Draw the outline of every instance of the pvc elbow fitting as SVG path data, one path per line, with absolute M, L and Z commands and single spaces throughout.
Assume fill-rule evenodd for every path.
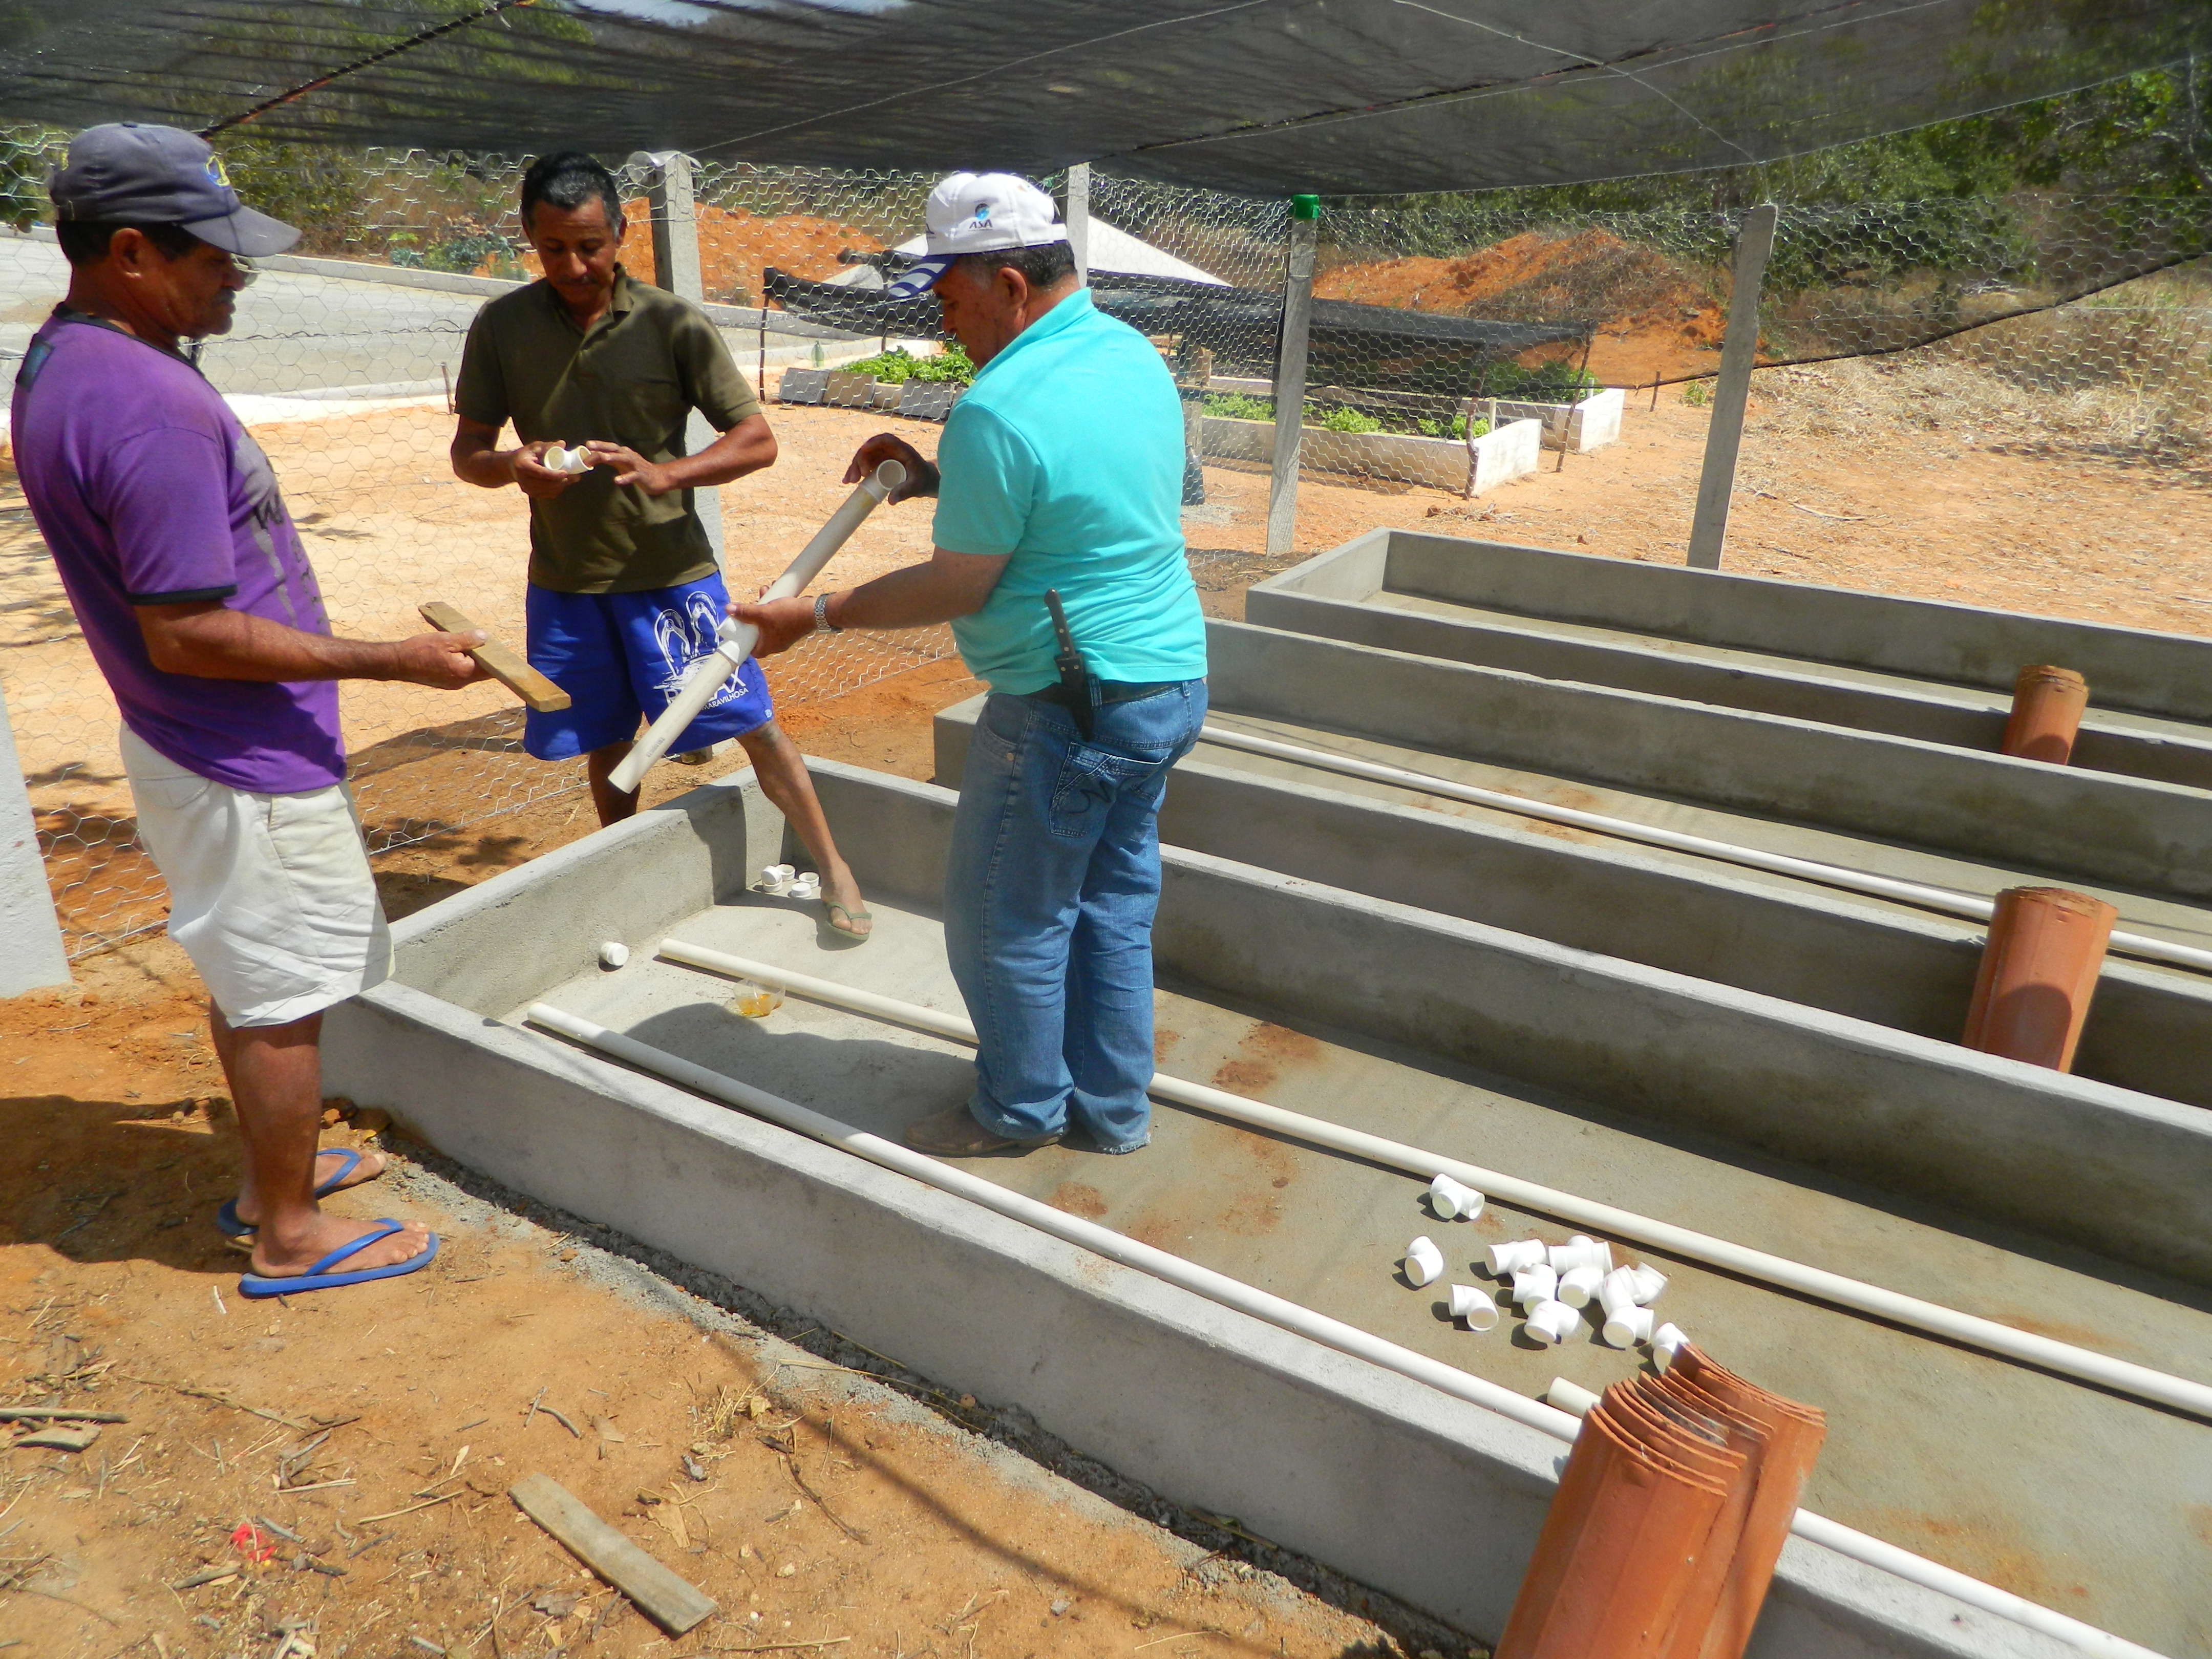
M 1433 1179 L 1429 1190 L 1432 1207 L 1441 1218 L 1472 1220 L 1479 1215 L 1486 1200 L 1482 1194 L 1440 1172 Z
M 1564 1273 L 1576 1267 L 1595 1267 L 1601 1275 L 1613 1270 L 1609 1245 L 1582 1235 L 1575 1235 L 1565 1245 L 1549 1247 L 1547 1258 L 1555 1272 Z
M 1558 1299 L 1572 1308 L 1579 1309 L 1587 1305 L 1601 1287 L 1603 1277 L 1595 1266 L 1581 1266 L 1571 1269 L 1560 1276 L 1557 1292 Z
M 1597 1294 L 1601 1306 L 1608 1317 L 1619 1316 L 1638 1305 L 1633 1269 L 1616 1268 L 1601 1279 Z
M 626 945 L 617 941 L 606 941 L 599 948 L 598 955 L 602 966 L 610 969 L 618 969 L 625 965 L 629 957 L 629 949 Z
M 1451 1317 L 1462 1322 L 1473 1331 L 1486 1332 L 1497 1326 L 1500 1316 L 1496 1304 L 1487 1291 L 1479 1287 L 1455 1284 L 1449 1290 L 1449 1309 Z
M 1528 1239 L 1490 1245 L 1486 1252 L 1489 1271 L 1497 1278 L 1516 1277 L 1523 1269 L 1545 1263 L 1547 1249 L 1540 1239 Z
M 1526 1310 L 1554 1300 L 1559 1277 L 1548 1266 L 1539 1263 L 1516 1271 L 1513 1275 L 1513 1299 Z
M 1563 1302 L 1551 1300 L 1540 1303 L 1529 1315 L 1526 1328 L 1531 1337 L 1547 1346 L 1570 1340 L 1583 1329 L 1584 1322 L 1580 1313 Z
M 1414 1239 L 1407 1248 L 1404 1258 L 1404 1267 L 1407 1277 L 1415 1287 L 1423 1287 L 1437 1279 L 1442 1273 L 1443 1263 L 1440 1249 L 1424 1235 Z
M 1671 1366 L 1680 1349 L 1687 1340 L 1686 1334 L 1676 1326 L 1670 1322 L 1658 1327 L 1650 1336 L 1652 1357 L 1656 1366 L 1662 1374 Z
M 1668 1284 L 1668 1276 L 1646 1264 L 1639 1263 L 1626 1270 L 1633 1276 L 1635 1289 L 1635 1303 L 1640 1306 L 1648 1306 L 1657 1299 Z
M 1619 1312 L 1608 1311 L 1601 1333 L 1604 1340 L 1613 1346 L 1624 1348 L 1650 1340 L 1653 1334 L 1655 1316 L 1650 1309 L 1632 1305 Z

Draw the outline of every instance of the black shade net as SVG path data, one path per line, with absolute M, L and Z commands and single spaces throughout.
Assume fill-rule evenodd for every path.
M 1756 163 L 2090 85 L 2185 56 L 2203 42 L 2210 0 L 1672 0 L 1632 5 L 1615 0 L 17 0 L 0 15 L 0 112 L 64 126 L 136 118 L 204 129 L 254 112 L 252 128 L 270 138 L 484 150 L 681 149 L 705 158 L 845 167 L 1013 167 L 1037 173 L 1082 160 L 1167 181 L 1258 194 L 1407 192 L 1569 182 Z

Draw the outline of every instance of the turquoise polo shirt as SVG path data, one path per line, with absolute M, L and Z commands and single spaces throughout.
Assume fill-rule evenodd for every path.
M 1058 589 L 1076 642 L 1095 678 L 1133 684 L 1200 679 L 1206 673 L 1204 619 L 1186 558 L 1181 520 L 1185 434 L 1179 393 L 1158 353 L 1136 330 L 1097 311 L 1087 289 L 1078 289 L 1029 326 L 981 368 L 948 418 L 937 459 L 942 476 L 933 537 L 937 546 L 956 552 L 1009 558 L 984 607 L 951 624 L 963 661 L 995 691 L 1025 694 L 1057 683 L 1056 647 L 1044 592 Z

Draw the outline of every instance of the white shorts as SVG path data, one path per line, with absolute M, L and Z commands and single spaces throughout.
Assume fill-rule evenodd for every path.
M 278 1025 L 305 1018 L 387 978 L 392 957 L 391 940 L 349 793 L 342 784 L 305 793 L 269 794 L 238 790 L 177 766 L 124 726 L 120 752 L 137 807 L 139 836 L 170 889 L 169 933 L 188 954 L 228 1024 L 235 1028 Z

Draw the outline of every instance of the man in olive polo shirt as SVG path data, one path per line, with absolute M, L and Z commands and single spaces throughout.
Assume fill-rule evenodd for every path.
M 617 261 L 624 223 L 615 179 L 591 155 L 570 150 L 540 158 L 524 177 L 520 216 L 544 273 L 544 279 L 487 303 L 471 326 L 454 395 L 459 423 L 450 453 L 456 475 L 487 489 L 517 483 L 531 501 L 527 659 L 572 696 L 568 710 L 526 713 L 525 750 L 540 760 L 587 757 L 587 776 L 602 824 L 633 815 L 638 798 L 610 781 L 640 728 L 665 708 L 696 659 L 711 649 L 729 599 L 691 491 L 738 478 L 773 464 L 777 446 L 757 401 L 708 316 L 690 301 L 631 277 Z M 748 660 L 675 744 L 678 751 L 702 750 L 731 737 L 744 744 L 764 792 L 799 836 L 819 868 L 830 926 L 857 938 L 870 924 L 852 873 L 837 853 L 801 757 L 778 729 L 760 667 Z M 722 434 L 695 456 L 684 453 L 684 428 L 695 408 Z M 553 447 L 583 448 L 587 466 L 577 473 L 544 464 Z M 513 422 L 519 446 L 497 447 L 501 426 Z

